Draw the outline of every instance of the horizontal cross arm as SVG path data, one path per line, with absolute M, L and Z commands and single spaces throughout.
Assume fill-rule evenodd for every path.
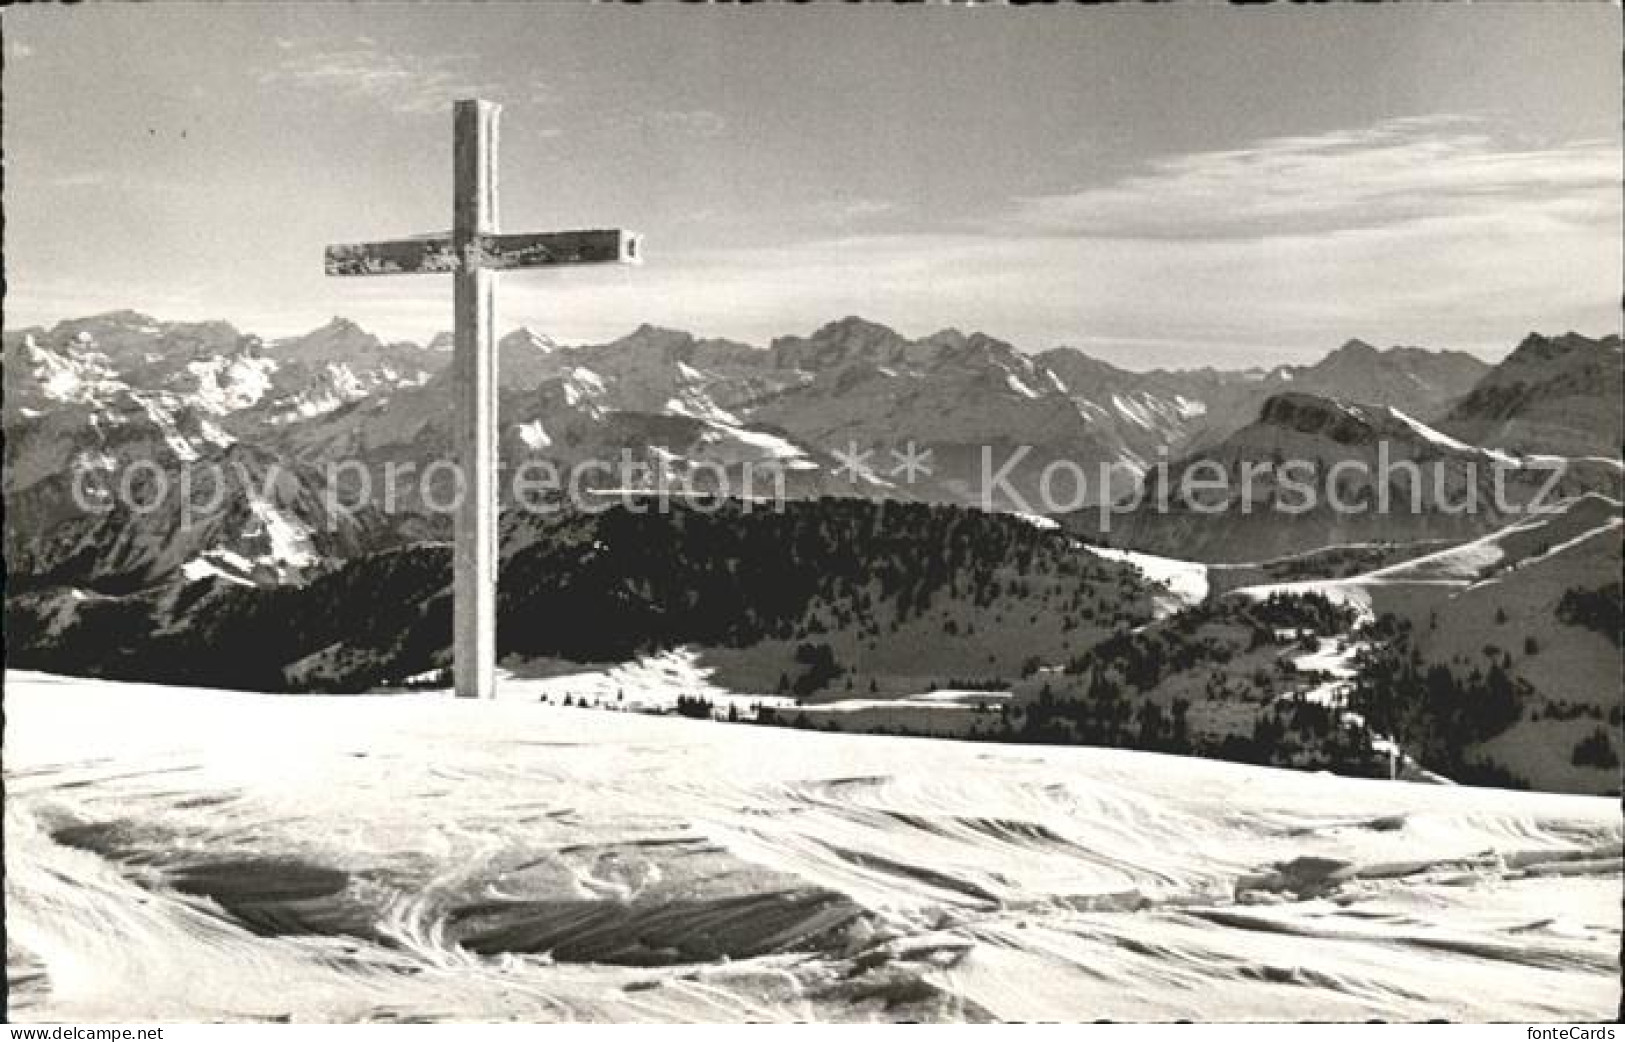
M 641 239 L 635 233 L 619 229 L 541 233 L 489 234 L 475 237 L 465 258 L 459 257 L 448 234 L 384 242 L 328 245 L 325 256 L 326 275 L 335 276 L 452 273 L 473 268 L 496 270 L 602 263 L 639 263 L 641 259 Z

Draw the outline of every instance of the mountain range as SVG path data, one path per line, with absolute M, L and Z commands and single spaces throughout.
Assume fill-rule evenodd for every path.
M 762 348 L 645 325 L 608 344 L 564 346 L 529 328 L 500 338 L 501 454 L 510 468 L 538 458 L 565 467 L 593 459 L 627 464 L 587 482 L 608 488 L 724 479 L 737 489 L 747 468 L 773 463 L 790 497 L 861 496 L 1018 509 L 1044 500 L 1046 469 L 1063 462 L 1110 479 L 1079 490 L 1084 504 L 1123 497 L 1150 465 L 1205 455 L 1233 463 L 1253 452 L 1317 439 L 1287 423 L 1312 398 L 1387 409 L 1470 440 L 1602 451 L 1618 425 L 1618 338 L 1531 337 L 1494 369 L 1471 355 L 1349 341 L 1315 364 L 1250 370 L 1128 371 L 1065 347 L 1030 355 L 986 334 L 945 330 L 914 341 L 880 324 L 849 317 Z M 445 483 L 406 482 L 386 517 L 359 518 L 356 538 L 334 538 L 317 553 L 291 550 L 331 524 L 300 506 L 320 499 L 326 467 L 347 460 L 351 479 L 382 487 L 389 467 L 424 469 L 452 453 L 450 338 L 388 343 L 342 317 L 301 336 L 268 341 L 221 322 L 165 322 L 127 310 L 4 334 L 6 547 L 12 560 L 57 576 L 71 559 L 84 583 L 151 580 L 190 565 L 273 581 L 299 579 L 321 560 L 448 529 L 423 496 L 443 497 Z M 196 460 L 249 463 L 233 446 L 251 447 L 253 467 L 279 470 L 292 486 L 256 504 L 241 481 L 209 534 L 178 548 L 162 514 L 120 520 L 141 530 L 121 541 L 117 562 L 97 559 L 96 513 L 75 502 L 74 484 L 99 490 L 140 460 L 171 468 Z M 1187 526 L 1166 519 L 1125 524 L 1130 541 L 1165 550 Z M 1205 539 L 1280 551 L 1313 539 L 1232 537 L 1208 525 Z M 903 452 L 917 452 L 930 471 L 901 471 Z M 1404 422 L 1389 427 L 1412 443 L 1418 435 Z
M 585 484 L 620 507 L 533 513 L 505 501 L 501 644 L 513 669 L 633 659 L 688 645 L 725 689 L 795 696 L 798 725 L 1111 744 L 1361 772 L 1379 770 L 1368 728 L 1320 697 L 1330 682 L 1300 641 L 1406 648 L 1438 668 L 1425 707 L 1398 713 L 1382 677 L 1408 676 L 1414 661 L 1331 655 L 1366 709 L 1464 779 L 1607 792 L 1595 728 L 1614 707 L 1594 697 L 1619 596 L 1598 562 L 1618 562 L 1620 339 L 1530 335 L 1496 366 L 1462 353 L 1346 342 L 1314 364 L 1243 370 L 1129 371 L 1066 347 L 1031 355 L 989 335 L 948 329 L 917 340 L 851 316 L 762 347 L 646 325 L 611 343 L 567 346 L 523 327 L 500 338 L 500 452 L 504 465 L 618 462 Z M 341 318 L 301 336 L 267 341 L 223 322 L 173 323 L 120 311 L 4 334 L 6 632 L 12 661 L 38 668 L 229 687 L 355 690 L 445 678 L 449 639 L 447 475 L 397 485 L 392 503 L 376 500 L 393 470 L 423 475 L 454 450 L 450 336 L 390 343 Z M 1388 461 L 1429 467 L 1438 484 L 1341 482 L 1344 498 L 1384 494 L 1412 508 L 1379 515 L 1315 507 L 1284 516 L 1278 479 L 1154 510 L 1146 493 L 1201 469 L 1233 475 L 1292 458 L 1325 472 Z M 721 475 L 733 501 L 651 513 L 639 498 Z M 736 495 L 747 472 L 769 462 L 784 481 L 785 508 L 756 510 Z M 1112 477 L 1059 510 L 1043 500 L 1060 465 Z M 1461 580 L 1412 579 L 1453 554 L 1480 570 Z M 1511 615 L 1489 654 L 1475 652 L 1486 616 Z M 1559 511 L 1537 539 L 1525 510 L 1543 496 Z M 1486 718 L 1460 709 L 1481 695 L 1497 708 Z M 1393 639 L 1373 645 L 1361 634 L 1380 623 Z M 939 686 L 970 688 L 933 702 Z

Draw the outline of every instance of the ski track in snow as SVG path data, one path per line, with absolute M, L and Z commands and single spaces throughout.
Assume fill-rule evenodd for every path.
M 1611 799 L 1369 781 L 1116 750 L 998 745 L 814 733 L 541 705 L 529 697 L 462 703 L 441 692 L 365 697 L 277 697 L 10 673 L 7 684 L 6 872 L 13 1020 L 592 1020 L 971 1019 L 1590 1020 L 1610 1017 L 1617 997 L 1621 820 Z

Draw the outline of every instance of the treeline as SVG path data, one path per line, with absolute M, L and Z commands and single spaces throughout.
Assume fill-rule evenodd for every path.
M 1344 633 L 1355 624 L 1354 610 L 1314 592 L 1303 594 L 1273 594 L 1257 602 L 1223 597 L 1191 607 L 1144 631 L 1121 631 L 1070 659 L 1065 667 L 1066 674 L 1081 675 L 1109 669 L 1131 687 L 1144 692 L 1157 686 L 1164 678 L 1206 665 L 1226 665 L 1242 650 L 1254 650 L 1279 641 L 1283 631 L 1312 649 L 1316 638 Z M 1242 644 L 1213 635 L 1199 635 L 1198 630 L 1216 623 L 1240 627 L 1246 635 Z
M 1260 765 L 1296 767 L 1363 776 L 1386 776 L 1386 760 L 1372 752 L 1370 730 L 1346 721 L 1339 712 L 1313 702 L 1281 697 L 1261 710 L 1249 734 L 1230 734 L 1218 738 L 1194 732 L 1189 723 L 1190 701 L 1175 697 L 1166 708 L 1154 699 L 1132 695 L 1105 670 L 1096 669 L 1080 695 L 1058 698 L 1046 683 L 1031 705 L 1001 707 L 999 726 L 984 736 L 992 739 L 1049 744 L 1080 744 L 1199 756 Z
M 948 506 L 829 498 L 785 503 L 781 511 L 726 501 L 706 507 L 674 503 L 667 514 L 618 506 L 599 513 L 507 516 L 499 596 L 499 654 L 550 655 L 581 661 L 620 661 L 680 643 L 741 647 L 766 639 L 799 640 L 837 628 L 875 639 L 934 606 L 988 606 L 1040 580 L 1056 594 L 1057 611 L 1096 610 L 1128 623 L 1149 617 L 1145 585 L 1130 568 L 1076 551 L 1066 536 L 1008 516 Z M 64 590 L 35 592 L 6 601 L 6 634 L 13 665 L 68 673 L 257 690 L 360 691 L 445 665 L 451 630 L 450 548 L 443 544 L 419 544 L 362 558 L 297 588 L 254 589 L 214 580 L 168 585 L 121 597 L 76 597 Z M 840 676 L 840 666 L 813 650 L 801 683 L 810 690 Z
M 1508 771 L 1486 759 L 1470 757 L 1466 749 L 1503 733 L 1521 718 L 1525 700 L 1533 693 L 1529 685 L 1509 672 L 1510 656 L 1487 656 L 1487 667 L 1474 665 L 1463 674 L 1445 663 L 1425 663 L 1413 640 L 1410 621 L 1386 613 L 1375 621 L 1369 634 L 1370 646 L 1357 657 L 1355 678 L 1349 693 L 1350 708 L 1362 714 L 1371 730 L 1389 736 L 1417 761 L 1460 782 L 1527 787 Z
M 76 675 L 263 691 L 283 691 L 311 687 L 322 690 L 353 691 L 432 670 L 449 640 L 451 615 L 449 547 L 420 545 L 374 554 L 298 587 L 252 588 L 217 579 L 165 585 L 120 597 L 45 590 L 7 597 L 5 617 L 8 655 L 13 666 Z M 308 685 L 289 682 L 284 671 L 308 657 L 331 660 L 322 679 Z
M 1205 757 L 1249 764 L 1320 770 L 1365 777 L 1387 777 L 1387 758 L 1372 751 L 1370 731 L 1344 719 L 1338 712 L 1308 701 L 1280 699 L 1261 712 L 1250 733 L 1216 739 L 1195 733 L 1189 724 L 1190 701 L 1176 698 L 1166 707 L 1152 698 L 1130 695 L 1103 674 L 1099 674 L 1081 696 L 1060 698 L 1046 684 L 1035 701 L 1026 705 L 1001 704 L 996 711 L 978 712 L 993 719 L 990 725 L 976 724 L 961 740 L 1033 744 L 1092 746 Z M 762 706 L 754 723 L 814 730 L 820 729 L 805 711 L 781 711 Z M 863 734 L 926 737 L 930 734 L 895 725 L 866 728 Z M 840 730 L 830 721 L 821 729 Z
M 668 514 L 617 509 L 538 525 L 504 567 L 502 648 L 522 654 L 558 654 L 591 661 L 623 659 L 668 642 L 689 642 L 738 647 L 769 639 L 819 644 L 818 635 L 840 630 L 875 639 L 940 604 L 990 605 L 1037 577 L 1062 584 L 1080 601 L 1091 602 L 1121 584 L 1144 589 L 1130 570 L 1076 552 L 1065 538 L 1010 517 L 954 507 L 830 498 L 785 504 L 783 511 L 749 510 L 734 502 L 709 511 L 676 505 Z M 832 662 L 801 661 L 828 680 L 839 674 Z
M 1597 589 L 1572 588 L 1566 591 L 1556 606 L 1557 617 L 1565 623 L 1591 630 L 1606 637 L 1617 645 L 1621 644 L 1622 630 L 1625 626 L 1625 610 L 1622 606 L 1622 583 L 1617 581 Z
M 1607 769 L 1617 769 L 1620 765 L 1620 760 L 1614 748 L 1608 731 L 1599 726 L 1578 742 L 1571 754 L 1571 763 L 1576 766 L 1586 766 Z

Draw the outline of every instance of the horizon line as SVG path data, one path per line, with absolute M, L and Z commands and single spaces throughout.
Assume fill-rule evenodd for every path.
M 1198 352 L 1216 349 L 1301 353 L 1305 349 L 1287 345 L 1218 340 L 1192 341 L 1172 338 L 1082 336 L 1046 347 L 1029 348 L 980 329 L 965 331 L 956 326 L 945 326 L 922 335 L 909 335 L 889 324 L 852 313 L 817 324 L 810 333 L 780 333 L 765 344 L 727 336 L 715 336 L 650 321 L 639 322 L 622 335 L 605 340 L 558 339 L 532 323 L 521 321 L 498 333 L 498 339 L 522 331 L 543 335 L 561 349 L 579 349 L 606 346 L 648 330 L 679 334 L 697 341 L 723 341 L 766 353 L 781 339 L 809 339 L 828 327 L 855 321 L 887 330 L 908 343 L 920 343 L 949 333 L 968 338 L 980 336 L 1004 345 L 1030 359 L 1056 351 L 1069 351 L 1128 372 L 1265 372 L 1314 364 L 1352 345 L 1365 345 L 1384 355 L 1401 350 L 1417 350 L 1436 355 L 1465 354 L 1492 365 L 1479 351 L 1469 348 L 1400 343 L 1380 347 L 1359 336 L 1349 336 L 1333 347 L 1322 348 L 1314 361 L 1270 364 L 1258 362 L 1228 366 L 1210 364 L 1133 366 L 1096 352 L 1099 346 L 1141 346 Z M 342 313 L 297 332 L 274 335 L 261 334 L 227 317 L 166 319 L 131 306 L 5 327 L 5 334 L 24 334 L 36 329 L 49 332 L 60 326 L 128 314 L 165 326 L 223 323 L 242 334 L 256 337 L 268 345 L 297 339 L 338 323 L 347 323 L 389 345 L 410 345 L 427 351 L 436 338 L 453 333 L 449 328 L 436 329 L 422 337 L 386 337 Z M 1572 335 L 1600 341 L 1621 334 L 1614 329 L 1595 335 L 1572 329 L 1555 334 L 1531 329 L 1510 346 L 1497 346 L 1500 361 L 1530 337 L 1553 339 Z

